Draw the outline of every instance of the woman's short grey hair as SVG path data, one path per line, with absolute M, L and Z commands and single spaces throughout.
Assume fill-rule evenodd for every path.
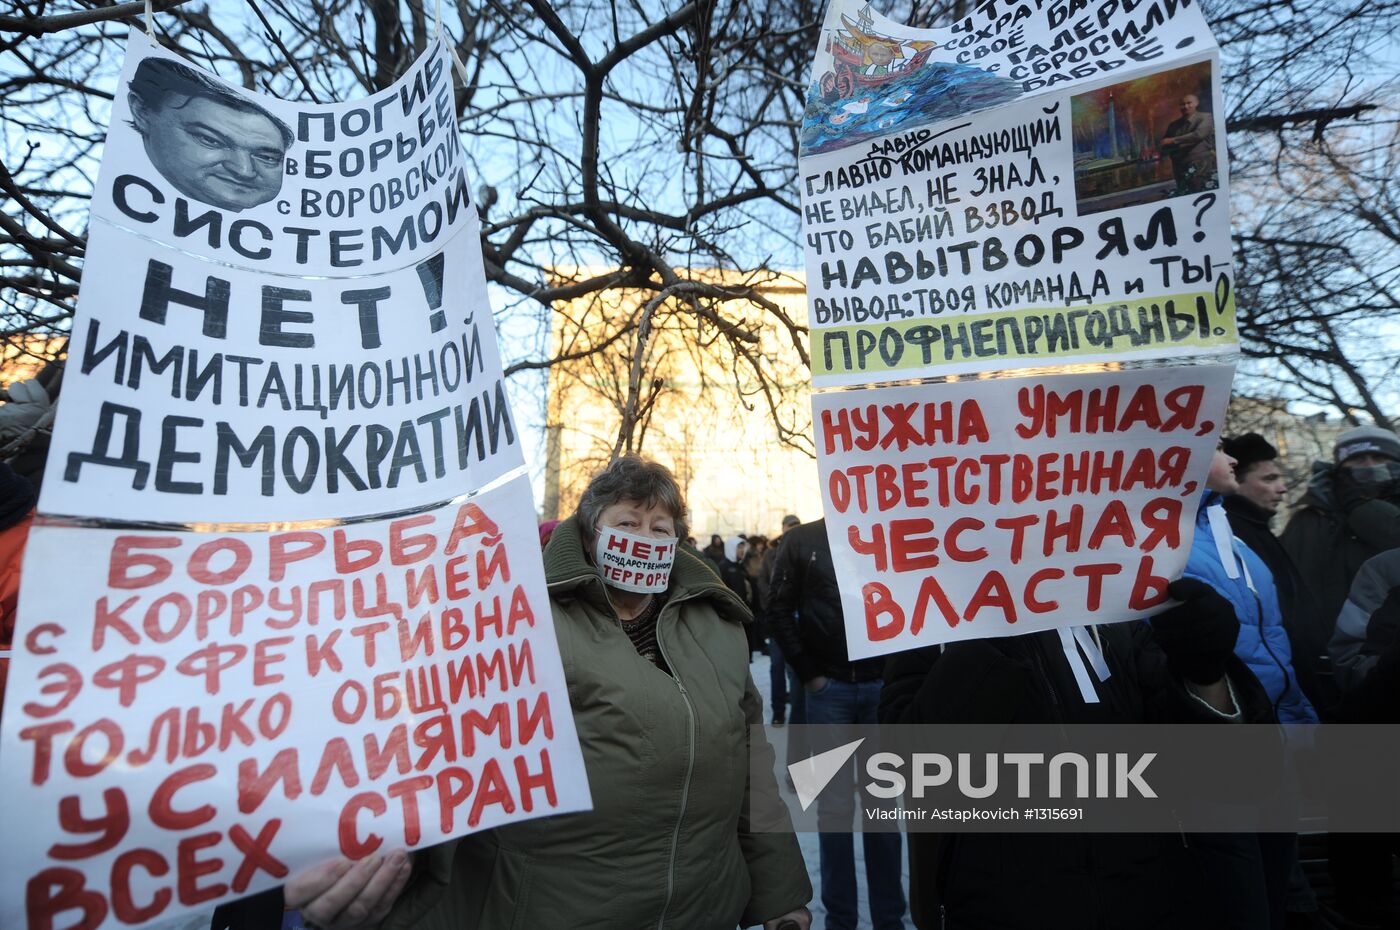
M 671 472 L 663 465 L 634 454 L 629 454 L 616 459 L 592 479 L 579 501 L 576 513 L 581 531 L 586 538 L 596 533 L 598 520 L 605 509 L 614 504 L 625 501 L 637 501 L 648 507 L 660 505 L 666 508 L 674 518 L 676 535 L 683 539 L 687 537 L 689 529 L 683 495 Z

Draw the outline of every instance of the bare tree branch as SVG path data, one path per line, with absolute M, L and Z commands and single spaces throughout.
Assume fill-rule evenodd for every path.
M 16 32 L 32 36 L 38 36 L 65 31 L 73 28 L 132 17 L 144 14 L 146 6 L 145 0 L 129 2 L 79 12 L 35 18 L 6 16 L 0 15 L 0 31 Z M 183 4 L 189 0 L 152 0 L 152 11 L 162 12 Z

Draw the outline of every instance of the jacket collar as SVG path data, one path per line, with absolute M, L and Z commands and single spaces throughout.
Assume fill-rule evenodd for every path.
M 1318 461 L 1313 464 L 1308 486 L 1303 496 L 1298 503 L 1299 507 L 1310 506 L 1325 511 L 1336 511 L 1338 507 L 1335 498 L 1333 483 L 1337 468 L 1329 462 Z
M 1225 498 L 1224 505 L 1227 512 L 1240 517 L 1250 522 L 1267 528 L 1274 514 L 1238 493 Z
M 555 529 L 543 553 L 546 581 L 552 598 L 581 600 L 601 611 L 611 612 L 604 583 L 596 568 L 587 558 L 584 538 L 576 514 L 561 522 Z M 722 618 L 737 623 L 750 622 L 752 618 L 746 606 L 715 574 L 698 555 L 683 546 L 678 545 L 667 595 L 668 603 L 697 598 L 707 599 Z

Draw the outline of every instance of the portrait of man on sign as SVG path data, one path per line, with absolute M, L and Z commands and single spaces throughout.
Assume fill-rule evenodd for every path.
M 161 176 L 183 195 L 224 210 L 240 212 L 272 200 L 281 190 L 286 152 L 293 140 L 292 129 L 261 107 L 240 96 L 195 69 L 165 59 L 149 58 L 140 63 L 128 90 L 132 125 L 142 138 L 147 155 Z
M 1089 91 L 1071 97 L 1075 190 L 1079 215 L 1127 207 L 1220 189 L 1215 140 L 1215 115 L 1201 105 L 1210 101 L 1217 78 L 1211 62 L 1200 62 Z
M 1161 148 L 1170 158 L 1178 192 L 1193 193 L 1216 188 L 1216 156 L 1214 142 L 1214 122 L 1210 113 L 1198 112 L 1200 100 L 1196 94 L 1186 94 L 1179 99 L 1180 118 L 1168 125 L 1165 136 L 1161 141 Z

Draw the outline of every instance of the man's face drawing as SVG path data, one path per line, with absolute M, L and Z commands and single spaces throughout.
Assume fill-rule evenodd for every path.
M 133 119 L 153 166 L 182 194 L 227 211 L 240 211 L 271 201 L 281 189 L 286 144 L 278 127 L 262 113 L 237 109 L 207 97 L 168 95 L 154 108 L 134 94 L 129 98 Z
M 1199 105 L 1198 98 L 1193 95 L 1186 95 L 1179 101 L 1179 108 L 1183 117 L 1189 117 L 1195 114 Z
M 895 58 L 895 50 L 888 46 L 877 44 L 873 44 L 868 48 L 867 53 L 871 63 L 878 66 L 888 66 Z

